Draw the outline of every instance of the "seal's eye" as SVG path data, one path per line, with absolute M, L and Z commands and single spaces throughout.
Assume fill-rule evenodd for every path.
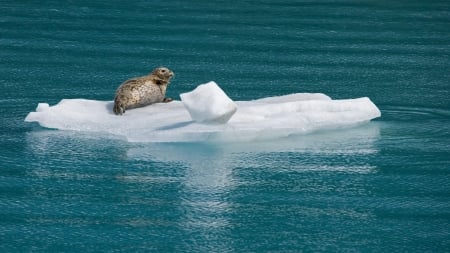
M 164 69 L 162 69 L 161 72 L 164 73 L 167 71 Z

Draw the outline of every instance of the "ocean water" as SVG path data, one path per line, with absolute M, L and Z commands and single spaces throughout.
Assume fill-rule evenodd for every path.
M 167 1 L 0 1 L 0 160 L 0 252 L 260 252 L 449 252 L 450 245 L 450 3 L 446 1 L 272 1 Z M 382 117 L 364 125 L 342 129 L 326 130 L 269 141 L 238 143 L 132 143 L 100 134 L 46 129 L 23 120 L 41 102 L 55 104 L 66 97 L 110 101 L 118 85 L 127 78 L 146 74 L 157 66 L 167 66 L 176 73 L 167 95 L 179 100 L 179 94 L 193 89 L 199 84 L 215 80 L 233 100 L 248 100 L 300 92 L 321 92 L 335 99 L 368 97 L 381 109 Z

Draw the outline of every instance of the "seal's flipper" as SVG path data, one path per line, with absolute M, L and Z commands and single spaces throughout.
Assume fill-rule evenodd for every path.
M 125 113 L 125 109 L 124 105 L 116 100 L 115 99 L 114 104 L 113 110 L 116 115 L 123 115 L 121 114 Z

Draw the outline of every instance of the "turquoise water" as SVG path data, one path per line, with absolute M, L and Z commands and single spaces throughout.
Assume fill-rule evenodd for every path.
M 312 251 L 401 252 L 449 252 L 450 243 L 450 3 L 446 1 L 254 1 L 199 1 L 189 3 L 182 1 L 103 1 L 0 1 L 0 128 L 0 252 L 90 252 L 94 251 L 191 252 L 308 252 Z M 210 80 L 216 81 L 233 100 L 247 100 L 300 92 L 322 92 L 336 99 L 368 96 L 381 109 L 382 117 L 365 125 L 352 128 L 322 131 L 269 142 L 213 144 L 203 143 L 132 143 L 98 134 L 50 130 L 23 121 L 28 112 L 34 111 L 39 102 L 54 104 L 65 98 L 112 100 L 116 87 L 129 77 L 142 75 L 159 65 L 169 66 L 176 74 L 167 94 L 174 98 Z

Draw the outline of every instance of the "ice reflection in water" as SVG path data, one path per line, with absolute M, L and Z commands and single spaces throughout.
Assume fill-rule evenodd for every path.
M 301 135 L 269 142 L 212 144 L 202 143 L 182 143 L 148 144 L 131 148 L 127 152 L 128 159 L 132 159 L 178 163 L 186 168 L 183 180 L 183 187 L 180 198 L 184 216 L 181 220 L 181 226 L 192 234 L 193 249 L 197 249 L 202 246 L 211 249 L 223 251 L 229 251 L 232 244 L 232 232 L 234 225 L 230 218 L 234 212 L 233 194 L 237 193 L 241 194 L 238 189 L 240 185 L 251 185 L 248 179 L 258 179 L 253 177 L 245 178 L 239 178 L 240 173 L 235 173 L 236 170 L 249 170 L 263 168 L 270 168 L 278 173 L 293 171 L 302 172 L 321 171 L 347 173 L 372 173 L 377 169 L 366 159 L 359 158 L 378 153 L 374 144 L 379 137 L 379 127 L 376 122 L 366 125 L 348 129 L 325 131 L 307 135 Z M 335 156 L 342 157 L 342 161 L 332 161 L 328 164 L 323 162 L 327 156 Z M 287 154 L 293 159 L 273 158 L 281 154 Z
M 229 156 L 220 146 L 204 144 L 193 144 L 180 143 L 176 144 L 155 144 L 129 149 L 128 154 L 129 158 L 175 163 L 185 167 L 185 171 L 180 194 L 180 208 L 183 215 L 180 220 L 180 226 L 192 238 L 182 247 L 194 250 L 216 250 L 220 252 L 226 252 L 231 250 L 231 244 L 224 238 L 228 238 L 229 229 L 231 225 L 227 216 L 230 212 L 230 204 L 228 200 L 228 196 L 235 186 L 235 181 L 232 175 L 233 163 L 229 160 Z
M 60 196 L 59 202 L 48 200 L 49 207 L 44 215 L 50 221 L 54 215 L 51 210 L 60 210 L 66 220 L 76 223 L 78 211 L 94 217 L 86 222 L 98 222 L 98 216 L 102 222 L 137 227 L 146 227 L 147 231 L 180 230 L 184 239 L 174 249 L 198 251 L 233 251 L 236 239 L 236 230 L 242 229 L 242 220 L 259 215 L 252 212 L 263 207 L 257 204 L 243 205 L 242 201 L 274 201 L 281 197 L 286 201 L 292 201 L 295 195 L 271 195 L 272 190 L 288 189 L 306 194 L 319 191 L 332 193 L 353 189 L 366 192 L 364 185 L 358 185 L 347 188 L 333 185 L 318 185 L 314 178 L 335 173 L 375 173 L 377 169 L 369 159 L 378 152 L 376 143 L 379 137 L 379 122 L 371 123 L 349 129 L 330 130 L 271 141 L 250 143 L 160 143 L 132 144 L 118 140 L 112 140 L 95 134 L 63 131 L 34 131 L 27 134 L 28 152 L 38 164 L 29 170 L 31 176 L 35 178 L 34 194 L 41 194 L 43 199 L 49 194 Z M 291 173 L 305 173 L 305 176 L 289 177 Z M 81 202 L 76 210 L 71 210 L 70 205 Z M 86 166 L 73 168 L 73 161 Z M 310 198 L 301 201 L 316 202 Z M 51 192 L 47 191 L 48 187 L 54 187 Z M 276 209 L 266 210 L 269 214 Z M 261 191 L 268 193 L 260 195 Z M 309 208 L 303 208 L 306 213 Z

